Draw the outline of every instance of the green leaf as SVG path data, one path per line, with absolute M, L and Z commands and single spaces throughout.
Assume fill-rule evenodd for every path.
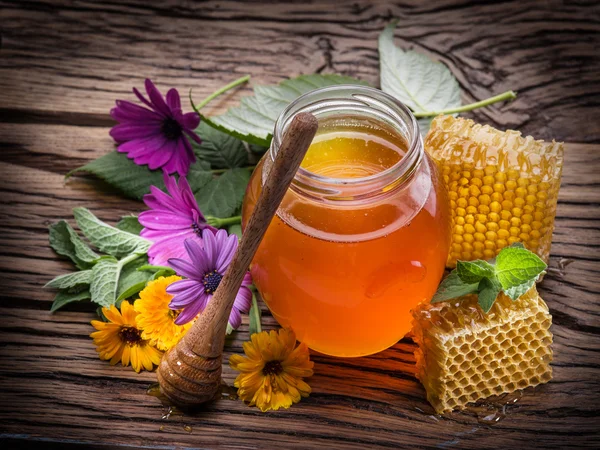
M 74 215 L 79 227 L 86 237 L 101 251 L 116 257 L 120 257 L 134 253 L 141 254 L 146 252 L 151 245 L 150 241 L 128 232 L 120 230 L 101 221 L 88 210 L 84 208 L 78 207 L 73 210 Z
M 226 330 L 226 334 L 229 335 L 234 331 L 234 328 L 228 323 L 227 322 Z
M 113 151 L 83 166 L 73 170 L 67 174 L 67 178 L 78 172 L 89 172 L 113 186 L 130 198 L 141 200 L 144 195 L 150 193 L 150 186 L 154 185 L 162 190 L 165 190 L 162 170 L 151 171 L 147 166 L 138 166 L 123 153 Z M 212 174 L 205 164 L 198 162 L 190 167 L 187 178 L 194 193 L 211 180 Z
M 494 266 L 485 261 L 480 260 L 470 261 L 459 261 L 457 263 L 456 271 L 461 281 L 467 284 L 479 283 L 484 278 L 493 277 L 495 272 Z
M 512 246 L 503 248 L 496 257 L 495 269 L 497 277 L 502 287 L 505 292 L 511 289 L 516 288 L 531 281 L 536 279 L 548 266 L 535 254 L 522 247 L 516 246 Z
M 123 216 L 120 221 L 116 224 L 116 228 L 136 235 L 139 235 L 143 227 L 140 223 L 137 216 L 132 215 L 130 216 Z
M 241 239 L 242 235 L 242 229 L 240 224 L 233 224 L 235 225 L 231 225 L 228 229 L 228 233 L 230 234 L 234 234 L 239 238 L 237 239 Z
M 431 301 L 433 303 L 441 302 L 477 292 L 479 283 L 469 284 L 465 283 L 461 280 L 456 271 L 452 271 L 441 283 L 438 288 Z
M 367 84 L 353 78 L 330 74 L 324 75 L 314 74 L 312 75 L 303 75 L 296 78 L 285 80 L 278 85 L 264 86 L 254 86 L 254 96 L 241 98 L 241 106 L 231 108 L 223 115 L 208 118 L 203 116 L 203 121 L 217 129 L 249 143 L 265 147 L 269 146 L 271 140 L 275 122 L 279 115 L 287 105 L 301 95 L 317 88 L 334 85 L 345 84 Z
M 437 111 L 461 106 L 460 89 L 457 80 L 446 66 L 412 50 L 404 51 L 394 45 L 394 30 L 397 22 L 391 22 L 379 36 L 380 72 L 381 89 L 404 103 L 414 112 L 422 112 Z M 428 133 L 430 119 L 420 123 L 421 133 Z
M 486 314 L 489 312 L 496 299 L 502 288 L 498 280 L 494 277 L 490 278 L 483 278 L 478 286 L 479 290 L 478 297 L 478 304 Z
M 258 305 L 257 300 L 257 293 L 253 291 L 252 298 L 252 304 L 249 313 L 249 335 L 251 336 L 253 334 L 262 332 L 261 319 L 261 311 Z
M 241 206 L 250 176 L 250 171 L 240 168 L 237 168 L 228 170 L 219 177 L 213 179 L 196 194 L 196 198 L 201 211 L 206 215 L 211 215 L 217 217 L 229 217 L 233 215 L 237 209 Z
M 242 141 L 228 134 L 218 130 L 212 127 L 205 122 L 201 122 L 196 132 L 202 139 L 202 143 L 198 144 L 194 142 L 193 147 L 197 156 L 200 160 L 208 162 L 212 168 L 234 168 L 244 166 L 248 164 L 248 154 Z
M 49 241 L 52 248 L 59 254 L 67 257 L 71 259 L 79 269 L 88 269 L 95 263 L 100 256 L 90 249 L 88 245 L 82 241 L 75 231 L 66 221 L 63 220 L 51 225 L 49 231 Z
M 91 300 L 96 303 L 104 307 L 108 307 L 117 301 L 118 294 L 118 284 L 121 267 L 118 261 L 115 258 L 102 260 L 92 268 L 92 278 L 90 288 Z
M 531 289 L 536 282 L 537 277 L 532 279 L 517 286 L 512 287 L 507 289 L 503 289 L 503 292 L 514 301 L 527 292 Z
M 145 255 L 130 262 L 123 267 L 119 276 L 117 294 L 117 301 L 128 298 L 144 289 L 148 281 L 152 280 L 153 274 L 148 271 L 140 271 L 139 268 L 147 265 L 147 258 Z
M 58 276 L 46 284 L 45 287 L 49 287 L 59 289 L 64 289 L 71 288 L 77 286 L 90 284 L 93 276 L 92 270 L 83 270 Z
M 87 289 L 78 293 L 71 293 L 63 291 L 59 292 L 56 296 L 50 310 L 51 314 L 52 313 L 65 306 L 70 303 L 83 300 L 87 300 L 91 298 L 91 295 L 88 289 Z

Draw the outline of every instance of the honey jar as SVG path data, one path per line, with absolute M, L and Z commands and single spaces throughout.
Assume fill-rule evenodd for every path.
M 406 106 L 379 90 L 362 86 L 344 85 L 318 89 L 301 96 L 284 110 L 276 122 L 271 146 L 254 171 L 247 190 L 242 212 L 242 226 L 250 217 L 288 125 L 296 113 L 309 111 L 319 120 L 319 129 L 254 258 L 251 269 L 254 282 L 273 315 L 281 325 L 292 327 L 298 338 L 312 349 L 328 355 L 351 357 L 373 354 L 394 344 L 411 329 L 411 309 L 432 297 L 442 277 L 450 245 L 450 223 L 449 200 L 436 166 L 425 152 L 416 120 Z

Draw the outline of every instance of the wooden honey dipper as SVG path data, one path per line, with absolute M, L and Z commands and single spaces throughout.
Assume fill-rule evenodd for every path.
M 221 385 L 222 357 L 228 319 L 237 293 L 247 270 L 270 223 L 277 210 L 313 139 L 318 127 L 317 119 L 311 113 L 299 113 L 293 119 L 287 130 L 258 200 L 230 265 L 208 305 L 192 327 L 175 347 L 165 353 L 158 368 L 157 373 L 161 393 L 178 407 L 189 409 L 214 399 Z

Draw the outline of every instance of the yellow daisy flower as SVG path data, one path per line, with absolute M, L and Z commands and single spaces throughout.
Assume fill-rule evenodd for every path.
M 96 350 L 102 360 L 110 360 L 111 366 L 121 361 L 123 366 L 131 365 L 138 374 L 143 369 L 152 370 L 154 365 L 159 365 L 162 354 L 157 349 L 150 345 L 149 341 L 142 339 L 140 330 L 136 321 L 137 313 L 129 302 L 123 300 L 120 312 L 114 305 L 102 309 L 103 313 L 109 322 L 94 320 L 90 322 L 97 331 L 90 334 L 96 346 Z
M 176 325 L 174 322 L 178 315 L 178 311 L 171 310 L 169 307 L 173 295 L 167 293 L 166 289 L 171 283 L 183 279 L 178 276 L 171 276 L 167 277 L 160 277 L 153 281 L 148 282 L 146 286 L 139 294 L 140 298 L 134 302 L 134 309 L 139 313 L 137 320 L 138 325 L 142 330 L 142 338 L 148 340 L 160 350 L 166 351 L 173 347 L 189 329 L 194 322 L 190 322 L 183 325 Z
M 309 352 L 307 346 L 302 343 L 296 347 L 296 338 L 294 332 L 289 329 L 280 329 L 278 334 L 276 331 L 256 333 L 251 336 L 251 341 L 243 343 L 243 347 L 246 357 L 235 354 L 230 357 L 230 367 L 240 372 L 233 385 L 238 388 L 238 394 L 241 399 L 248 402 L 251 406 L 255 405 L 264 412 L 272 409 L 277 410 L 282 407 L 287 409 L 294 403 L 300 402 L 301 397 L 307 397 L 311 391 L 310 386 L 302 378 L 312 376 L 314 363 L 309 360 Z

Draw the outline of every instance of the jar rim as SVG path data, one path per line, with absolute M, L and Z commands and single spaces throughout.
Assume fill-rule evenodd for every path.
M 418 122 L 408 107 L 390 95 L 378 89 L 362 85 L 344 84 L 319 88 L 302 95 L 287 106 L 280 114 L 275 124 L 272 144 L 270 148 L 270 158 L 274 160 L 286 129 L 295 115 L 301 112 L 310 112 L 317 116 L 324 111 L 331 112 L 337 108 L 348 107 L 357 110 L 369 111 L 379 116 L 398 131 L 407 142 L 407 151 L 400 160 L 393 165 L 380 172 L 363 177 L 351 178 L 336 178 L 319 175 L 301 167 L 299 168 L 292 185 L 299 183 L 304 187 L 313 187 L 325 193 L 330 193 L 340 188 L 354 188 L 367 187 L 374 183 L 397 184 L 399 179 L 409 179 L 419 166 L 423 156 L 423 144 L 419 129 Z

